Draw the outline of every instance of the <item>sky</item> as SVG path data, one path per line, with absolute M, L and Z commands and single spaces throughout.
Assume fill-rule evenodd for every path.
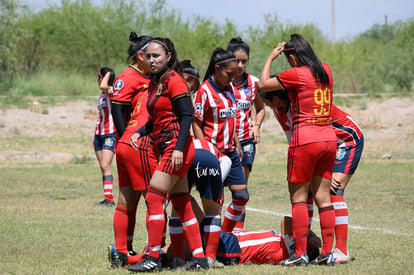
M 316 25 L 327 39 L 334 39 L 336 41 L 349 39 L 369 29 L 375 24 L 391 24 L 398 20 L 406 20 L 414 17 L 414 0 L 171 0 L 166 0 L 167 4 L 171 7 L 180 12 L 183 18 L 188 19 L 195 15 L 212 18 L 219 23 L 224 23 L 226 18 L 230 20 L 241 30 L 246 29 L 249 25 L 257 27 L 263 26 L 265 21 L 264 18 L 265 14 L 277 14 L 279 21 L 283 23 L 303 24 L 312 23 Z M 51 3 L 60 3 L 60 0 L 21 0 L 31 6 L 44 7 Z M 332 3 L 335 3 L 335 31 L 332 33 Z M 98 3 L 103 0 L 94 0 L 93 2 Z

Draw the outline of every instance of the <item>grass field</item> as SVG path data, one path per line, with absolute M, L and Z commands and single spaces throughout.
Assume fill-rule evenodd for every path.
M 66 152 L 72 150 L 82 157 L 75 156 L 69 161 L 54 161 L 0 160 L 0 187 L 2 191 L 0 202 L 0 274 L 126 274 L 126 269 L 112 270 L 106 258 L 106 247 L 114 241 L 112 223 L 114 208 L 103 208 L 94 206 L 102 197 L 99 167 L 91 152 L 90 137 L 68 130 L 63 135 L 57 135 L 52 138 L 31 139 L 17 134 L 0 140 L 0 148 L 11 148 L 24 151 L 33 148 Z M 375 150 L 366 138 L 366 151 L 358 169 L 345 193 L 349 211 L 349 234 L 348 249 L 355 260 L 349 264 L 331 267 L 313 266 L 294 268 L 266 265 L 253 265 L 233 266 L 220 270 L 208 270 L 207 274 L 327 274 L 414 274 L 414 196 L 412 192 L 413 184 L 414 152 L 405 152 L 405 158 L 394 158 L 387 160 L 375 157 L 371 150 Z M 250 200 L 248 204 L 246 230 L 265 229 L 278 229 L 281 216 L 290 213 L 287 185 L 285 181 L 287 145 L 282 136 L 266 135 L 259 147 L 254 168 L 249 182 Z M 137 213 L 137 223 L 134 243 L 137 251 L 141 248 L 146 238 L 144 203 L 140 203 Z M 318 215 L 315 211 L 313 228 L 319 233 Z M 226 202 L 232 197 L 226 192 Z M 113 168 L 116 183 L 115 162 Z M 412 144 L 406 144 L 407 148 L 412 148 Z M 117 199 L 117 187 L 114 192 Z

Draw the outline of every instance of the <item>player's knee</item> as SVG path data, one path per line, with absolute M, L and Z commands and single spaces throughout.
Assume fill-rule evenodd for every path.
M 249 200 L 249 194 L 247 188 L 245 189 L 232 191 L 232 198 L 236 200 L 240 200 L 247 201 Z

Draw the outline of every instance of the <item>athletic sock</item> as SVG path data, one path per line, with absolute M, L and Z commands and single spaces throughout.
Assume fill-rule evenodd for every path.
M 179 217 L 177 216 L 171 216 L 168 223 L 169 225 L 169 230 L 171 245 L 173 252 L 174 257 L 179 257 L 183 259 L 185 259 L 184 247 L 185 242 L 185 238 L 183 230 L 183 227 Z
M 128 256 L 128 260 L 126 264 L 127 265 L 133 265 L 141 261 L 142 259 L 146 254 L 139 254 L 132 256 Z
M 244 227 L 244 225 L 246 215 L 244 210 L 243 212 L 240 216 L 239 220 L 236 223 L 233 229 L 233 231 L 243 231 Z
M 336 242 L 335 247 L 342 251 L 343 253 L 347 254 L 347 244 L 348 222 L 348 208 L 343 196 L 333 195 L 331 197 L 332 204 L 335 210 L 335 232 Z
M 292 205 L 292 226 L 293 234 L 295 242 L 295 253 L 298 257 L 303 254 L 307 252 L 307 240 L 308 236 L 309 220 L 307 206 L 306 202 L 299 202 Z
M 128 219 L 128 209 L 122 206 L 118 205 L 117 206 L 115 210 L 113 223 L 115 239 L 115 244 L 116 250 L 123 253 L 128 254 L 127 245 L 127 241 Z
M 106 175 L 104 176 L 103 177 L 103 186 L 105 199 L 107 199 L 111 202 L 113 202 L 113 176 L 111 175 Z
M 312 191 L 311 193 L 310 191 L 308 195 L 307 206 L 309 218 L 309 230 L 311 227 L 313 218 L 314 210 L 314 203 Z
M 219 244 L 220 233 L 221 229 L 221 218 L 220 214 L 215 216 L 206 216 L 203 221 L 204 227 L 203 227 L 205 243 L 205 252 L 206 256 L 212 258 L 210 259 L 215 259 L 217 253 L 217 249 Z
M 136 204 L 133 209 L 129 212 L 128 213 L 128 222 L 127 241 L 127 245 L 128 251 L 132 251 L 133 249 L 132 243 L 133 243 L 135 227 L 136 223 L 136 214 L 137 208 L 140 198 L 139 196 Z
M 320 208 L 319 210 L 320 224 L 323 243 L 322 247 L 321 252 L 322 255 L 326 255 L 327 253 L 331 252 L 334 238 L 335 228 L 335 212 L 333 206 L 327 206 L 329 207 Z
M 175 211 L 180 218 L 183 225 L 183 230 L 189 247 L 193 257 L 199 257 L 204 258 L 205 256 L 204 251 L 202 245 L 200 233 L 199 229 L 199 225 L 193 211 L 191 206 L 190 197 L 188 193 L 176 193 L 174 194 L 170 194 L 171 201 Z
M 223 221 L 222 227 L 222 231 L 225 232 L 232 232 L 236 224 L 240 219 L 240 217 L 245 210 L 245 206 L 247 203 L 249 199 L 249 195 L 247 189 L 242 190 L 233 191 L 232 194 L 232 201 L 228 207 Z
M 145 201 L 147 206 L 147 224 L 148 238 L 149 248 L 148 255 L 156 258 L 160 258 L 159 257 L 161 246 L 165 225 L 165 219 L 163 207 L 163 203 L 166 196 L 166 193 L 151 186 L 149 186 Z

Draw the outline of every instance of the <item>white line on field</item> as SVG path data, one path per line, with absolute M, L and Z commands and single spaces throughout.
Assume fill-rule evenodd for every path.
M 360 230 L 377 231 L 381 231 L 386 234 L 388 234 L 400 236 L 411 236 L 408 234 L 401 233 L 399 232 L 395 232 L 391 230 L 383 228 L 375 228 L 365 227 L 357 225 L 350 225 L 349 223 L 348 227 L 351 229 Z M 291 214 L 289 213 L 274 212 L 274 211 L 259 209 L 258 208 L 246 207 L 246 210 L 261 213 L 266 214 L 283 217 L 284 216 L 291 216 Z M 315 218 L 311 220 L 319 222 L 319 219 Z

